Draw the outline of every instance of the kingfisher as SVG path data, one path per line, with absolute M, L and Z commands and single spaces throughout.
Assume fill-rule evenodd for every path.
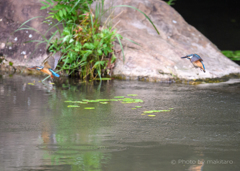
M 199 55 L 195 54 L 191 54 L 183 57 L 180 58 L 188 58 L 194 66 L 194 67 L 199 68 L 205 72 L 205 67 L 202 61 L 203 61 L 201 57 Z
M 54 77 L 52 76 L 59 77 L 59 74 L 58 74 L 53 71 L 56 67 L 61 56 L 59 51 L 58 53 L 57 51 L 57 53 L 49 55 L 49 57 L 48 57 L 41 63 L 45 66 L 34 66 L 30 68 L 27 69 L 35 69 L 47 74 L 51 76 L 52 79 Z

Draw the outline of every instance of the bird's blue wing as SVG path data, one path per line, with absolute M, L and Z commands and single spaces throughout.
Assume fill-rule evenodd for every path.
M 56 77 L 59 77 L 60 75 L 56 73 L 51 69 L 48 70 Z
M 200 60 L 198 61 L 203 61 L 201 57 L 199 55 L 195 54 L 194 53 L 192 59 L 191 57 L 191 62 L 194 62 Z

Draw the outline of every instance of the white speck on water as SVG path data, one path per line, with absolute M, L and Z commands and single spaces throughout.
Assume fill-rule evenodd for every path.
M 172 22 L 176 24 L 177 22 L 178 21 L 172 20 Z
M 3 20 L 1 19 L 0 19 L 1 22 Z
M 25 55 L 26 53 L 26 51 L 22 51 L 21 54 Z
M 166 38 L 170 39 L 172 37 L 169 36 Z
M 32 38 L 32 34 L 31 35 L 30 33 L 29 38 Z
M 10 49 L 12 49 L 11 45 L 9 48 Z
M 13 40 L 17 41 L 19 39 L 17 37 Z
M 176 66 L 173 67 L 176 69 L 178 69 L 178 67 Z
M 28 96 L 28 101 L 27 102 L 29 107 L 31 104 L 31 100 Z
M 28 31 L 25 32 L 28 33 Z
M 39 50 L 42 51 L 42 49 Z

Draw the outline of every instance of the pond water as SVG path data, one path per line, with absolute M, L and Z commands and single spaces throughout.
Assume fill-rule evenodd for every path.
M 57 170 L 68 171 L 97 171 L 116 171 L 120 170 L 139 171 L 180 171 L 184 170 L 197 171 L 236 171 L 240 170 L 240 84 L 236 82 L 224 84 L 208 84 L 197 86 L 185 84 L 175 84 L 153 83 L 134 81 L 123 81 L 117 80 L 88 83 L 82 83 L 76 80 L 60 80 L 51 85 L 48 81 L 44 84 L 37 82 L 42 79 L 30 76 L 0 74 L 0 171 L 53 171 Z M 115 96 L 123 96 L 134 99 L 137 103 L 128 103 L 132 99 L 127 99 L 126 104 L 121 100 L 104 103 L 90 101 L 86 104 L 82 103 L 73 103 L 64 101 L 75 101 L 103 99 L 120 99 Z M 162 112 L 148 113 L 143 113 L 152 110 L 167 110 Z M 69 105 L 76 105 L 81 107 L 69 107 Z M 87 107 L 95 107 L 95 109 L 84 109 Z M 138 96 L 127 96 L 133 94 Z M 141 108 L 131 109 L 140 106 Z

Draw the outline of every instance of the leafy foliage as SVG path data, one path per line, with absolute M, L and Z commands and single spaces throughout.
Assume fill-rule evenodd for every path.
M 226 50 L 221 52 L 227 57 L 231 59 L 231 60 L 240 61 L 240 51 L 234 51 Z
M 102 28 L 100 25 L 99 14 L 101 9 L 96 10 L 96 15 L 93 14 L 89 6 L 92 2 L 92 0 L 75 0 L 71 1 L 67 0 L 54 0 L 58 3 L 55 6 L 53 0 L 46 0 L 46 2 L 41 2 L 45 5 L 40 9 L 50 8 L 49 16 L 45 19 L 52 19 L 45 21 L 49 24 L 58 27 L 59 24 L 52 24 L 55 19 L 63 26 L 63 31 L 57 30 L 54 34 L 59 34 L 59 38 L 56 38 L 49 47 L 49 51 L 54 53 L 57 51 L 61 51 L 63 56 L 62 57 L 61 69 L 66 71 L 69 75 L 70 74 L 75 71 L 80 71 L 82 78 L 84 79 L 86 78 L 93 79 L 97 76 L 101 77 L 102 72 L 107 71 L 110 65 L 114 62 L 116 58 L 114 54 L 113 46 L 116 36 L 122 38 L 120 34 L 119 36 L 111 27 L 106 28 Z

